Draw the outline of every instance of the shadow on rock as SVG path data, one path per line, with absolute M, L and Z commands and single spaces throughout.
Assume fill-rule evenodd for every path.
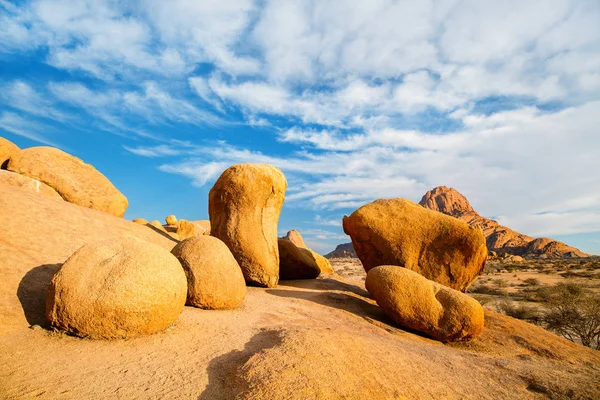
M 178 243 L 181 241 L 177 240 L 168 234 L 168 233 L 161 230 L 156 227 L 149 224 L 144 225 L 157 233 L 168 239 L 177 244 Z
M 286 298 L 292 298 L 306 300 L 325 306 L 331 307 L 351 313 L 363 319 L 371 324 L 392 334 L 399 335 L 415 335 L 423 339 L 437 343 L 422 333 L 405 328 L 400 326 L 389 317 L 382 308 L 375 304 L 364 299 L 361 294 L 356 294 L 353 290 L 348 293 L 344 293 L 329 291 L 314 291 L 267 289 L 267 293 L 273 295 Z M 348 285 L 335 280 L 330 280 L 337 285 L 342 284 L 357 289 L 361 293 L 360 288 L 352 285 Z M 287 286 L 291 286 L 297 282 L 305 282 L 303 281 L 287 281 Z M 332 290 L 339 289 L 339 287 L 330 289 Z
M 370 298 L 368 291 L 358 286 L 330 278 L 319 278 L 321 279 L 303 280 L 281 280 L 278 286 L 284 286 L 307 289 L 320 290 L 333 290 L 349 292 L 366 298 Z
M 213 359 L 209 364 L 207 370 L 209 382 L 205 390 L 198 398 L 198 400 L 221 400 L 232 399 L 239 395 L 248 391 L 249 387 L 248 383 L 240 374 L 240 370 L 249 359 L 254 355 L 264 350 L 278 346 L 282 341 L 279 330 L 265 330 L 256 334 L 246 344 L 243 350 L 235 350 Z
M 45 264 L 32 269 L 25 274 L 20 283 L 17 291 L 17 295 L 23 309 L 25 317 L 30 325 L 39 325 L 48 329 L 48 325 L 45 314 L 46 298 L 48 289 L 53 276 L 60 269 L 61 264 Z

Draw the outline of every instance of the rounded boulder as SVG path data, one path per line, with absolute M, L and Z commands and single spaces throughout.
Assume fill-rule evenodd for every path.
M 200 235 L 184 240 L 173 248 L 172 253 L 180 262 L 187 276 L 188 292 L 186 305 L 207 309 L 233 309 L 241 306 L 246 294 L 246 284 L 240 267 L 228 247 L 221 240 L 210 236 Z
M 307 249 L 299 247 L 291 241 L 284 239 L 279 239 L 278 241 L 280 260 L 279 273 L 280 279 L 284 280 L 305 279 L 314 279 L 318 277 L 321 271 L 311 251 Z
M 19 147 L 10 141 L 4 138 L 0 137 L 0 168 L 5 170 L 9 159 L 20 151 Z
M 229 248 L 238 262 L 248 283 L 260 286 L 276 287 L 279 277 L 279 258 L 277 228 L 279 217 L 284 200 L 287 182 L 282 172 L 276 167 L 265 164 L 239 164 L 228 168 L 218 179 L 209 194 L 209 212 L 211 235 L 221 239 Z
M 368 272 L 365 284 L 367 289 L 371 295 L 390 317 L 400 326 L 423 333 L 431 338 L 444 342 L 451 342 L 474 339 L 484 330 L 484 310 L 478 301 L 463 293 L 427 279 L 415 272 L 402 267 L 385 265 L 373 268 Z
M 187 292 L 186 276 L 180 263 L 169 251 L 158 245 L 133 238 L 124 238 L 120 240 L 85 245 L 74 253 L 62 266 L 54 276 L 49 289 L 46 306 L 46 315 L 52 326 L 82 337 L 111 339 L 132 337 L 159 332 L 171 326 L 179 316 L 185 304 Z
M 353 246 L 366 271 L 381 265 L 398 265 L 414 271 L 433 281 L 464 292 L 483 270 L 488 254 L 484 235 L 481 230 L 455 218 L 425 208 L 405 199 L 380 199 L 359 208 L 348 217 L 344 216 L 343 221 L 344 232 L 351 237 Z
M 167 225 L 172 226 L 176 226 L 178 221 L 175 215 L 170 215 L 166 217 L 165 221 Z
M 326 258 L 307 247 L 300 232 L 294 230 L 290 230 L 282 239 L 289 241 L 293 243 L 298 247 L 310 251 L 320 270 L 324 274 L 334 274 L 335 272 L 331 266 L 330 262 Z M 281 251 L 281 245 L 280 248 Z
M 8 162 L 7 169 L 40 181 L 51 187 L 59 193 L 64 200 L 85 207 L 105 212 L 122 218 L 128 206 L 127 198 L 102 174 L 91 165 L 84 162 L 78 158 L 56 148 L 41 146 L 22 150 L 12 156 Z

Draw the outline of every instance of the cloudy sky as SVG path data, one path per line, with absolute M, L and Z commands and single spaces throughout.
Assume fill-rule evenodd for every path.
M 218 175 L 231 164 L 246 162 L 272 163 L 282 169 L 290 183 L 279 227 L 282 234 L 295 227 L 317 251 L 326 252 L 349 239 L 340 229 L 341 216 L 380 197 L 404 197 L 417 202 L 426 191 L 438 185 L 451 186 L 464 193 L 478 212 L 529 235 L 553 237 L 600 255 L 600 2 L 596 0 L 508 0 L 500 1 L 414 0 L 410 1 L 362 0 L 176 0 L 102 1 L 43 0 L 30 2 L 0 0 L 0 134 L 22 147 L 55 145 L 98 167 L 131 201 L 126 218 L 162 219 L 171 212 L 185 219 L 207 219 L 207 194 Z

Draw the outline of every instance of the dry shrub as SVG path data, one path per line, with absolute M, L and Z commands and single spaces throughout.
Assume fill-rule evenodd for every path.
M 561 283 L 544 292 L 545 299 L 545 311 L 543 317 L 543 322 L 546 328 L 574 342 L 579 341 L 585 346 L 600 349 L 600 296 L 593 293 L 579 284 L 567 283 Z

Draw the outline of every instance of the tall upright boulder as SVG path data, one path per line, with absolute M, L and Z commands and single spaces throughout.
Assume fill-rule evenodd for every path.
M 346 234 L 350 235 L 354 248 L 366 271 L 381 265 L 395 265 L 404 267 L 414 271 L 431 280 L 464 292 L 482 271 L 487 257 L 487 250 L 484 236 L 480 229 L 472 227 L 457 219 L 422 207 L 406 199 L 380 199 L 359 208 L 350 215 L 343 218 L 343 227 Z
M 15 144 L 4 138 L 0 137 L 0 168 L 5 170 L 9 159 L 20 151 L 19 147 L 15 145 Z
M 173 324 L 183 309 L 187 293 L 187 281 L 183 268 L 175 256 L 161 246 L 134 238 L 125 237 L 118 240 L 112 240 L 83 246 L 70 257 L 53 277 L 48 293 L 46 308 L 47 317 L 51 325 L 79 336 L 110 339 L 125 338 L 154 333 L 165 329 Z
M 7 169 L 40 181 L 55 189 L 66 201 L 82 206 L 109 213 L 118 217 L 123 217 L 128 205 L 126 197 L 102 174 L 91 165 L 63 151 L 56 148 L 42 146 L 21 150 L 10 158 Z
M 233 165 L 223 172 L 209 193 L 209 213 L 211 229 L 211 235 L 221 239 L 229 248 L 238 262 L 248 283 L 268 287 L 275 287 L 279 279 L 279 259 L 277 226 L 287 187 L 287 182 L 283 173 L 276 167 L 265 164 L 246 164 Z

